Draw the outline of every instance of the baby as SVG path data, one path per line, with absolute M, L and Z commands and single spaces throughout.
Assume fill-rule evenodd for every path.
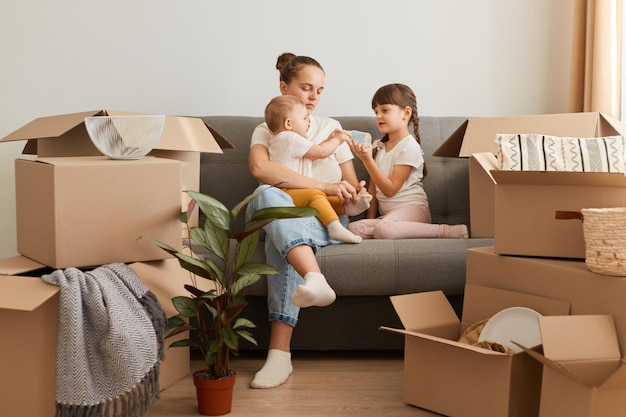
M 284 95 L 273 98 L 267 105 L 265 111 L 265 120 L 272 136 L 269 142 L 269 159 L 286 166 L 294 171 L 306 176 L 312 177 L 312 164 L 314 160 L 325 158 L 333 154 L 341 143 L 348 140 L 339 131 L 320 144 L 313 143 L 306 139 L 307 132 L 310 122 L 307 108 L 301 100 L 293 96 Z M 308 206 L 316 208 L 319 212 L 318 219 L 326 227 L 331 238 L 340 241 L 348 243 L 360 243 L 362 238 L 352 233 L 340 223 L 338 214 L 344 214 L 344 206 L 337 196 L 328 196 L 320 190 L 312 189 L 283 188 L 283 190 L 292 197 L 294 204 L 301 207 Z

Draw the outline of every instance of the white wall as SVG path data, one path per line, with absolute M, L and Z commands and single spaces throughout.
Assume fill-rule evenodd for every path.
M 5 2 L 0 18 L 0 138 L 37 117 L 95 109 L 112 109 L 155 113 L 197 115 L 261 115 L 268 98 L 278 94 L 278 72 L 273 68 L 278 55 L 285 51 L 314 56 L 326 70 L 326 90 L 316 113 L 323 115 L 369 115 L 371 94 L 381 85 L 392 82 L 406 83 L 415 90 L 421 115 L 488 116 L 567 112 L 571 27 L 571 0 L 385 0 L 309 0 L 229 1 L 207 0 L 114 0 L 93 2 L 81 0 L 27 0 Z M 0 258 L 16 254 L 13 161 L 19 156 L 24 142 L 0 144 Z

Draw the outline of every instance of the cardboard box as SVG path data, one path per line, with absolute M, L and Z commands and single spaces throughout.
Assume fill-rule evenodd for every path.
M 495 141 L 498 134 L 512 133 L 517 134 L 541 134 L 565 137 L 596 137 L 626 134 L 626 126 L 620 121 L 602 113 L 594 112 L 586 112 L 582 113 L 568 113 L 489 118 L 473 118 L 466 120 L 433 154 L 434 156 L 455 157 L 468 157 L 475 153 L 489 152 L 495 154 L 497 153 L 497 145 Z
M 470 201 L 472 213 L 472 231 L 476 223 L 478 230 L 487 230 L 489 218 L 493 219 L 495 253 L 510 255 L 571 258 L 584 259 L 586 255 L 582 221 L 574 219 L 566 220 L 555 218 L 558 211 L 570 211 L 579 212 L 584 208 L 626 207 L 626 176 L 621 173 L 511 171 L 499 170 L 495 157 L 490 153 L 473 154 L 470 160 Z
M 466 286 L 462 323 L 458 318 L 443 293 L 439 291 L 393 296 L 391 300 L 405 329 L 380 328 L 405 335 L 404 392 L 404 402 L 452 417 L 471 417 L 536 416 L 538 411 L 541 367 L 525 353 L 510 355 L 458 342 L 463 332 L 470 324 L 489 318 L 502 309 L 514 306 L 525 306 L 536 310 L 545 315 L 569 314 L 569 304 L 560 300 L 474 286 Z
M 129 265 L 144 283 L 157 298 L 168 318 L 178 314 L 171 301 L 173 296 L 189 294 L 184 288 L 184 284 L 192 284 L 189 272 L 180 267 L 178 259 L 173 258 L 159 261 L 133 263 Z M 159 381 L 161 389 L 164 389 L 190 374 L 190 349 L 186 347 L 169 347 L 172 343 L 189 337 L 189 331 L 166 339 L 165 359 L 161 364 Z M 213 283 L 200 277 L 197 283 L 199 288 L 208 291 L 214 288 Z
M 84 124 L 84 117 L 115 115 L 135 115 L 139 113 L 110 110 L 92 110 L 83 112 L 57 115 L 38 118 L 0 139 L 0 143 L 21 140 L 28 140 L 22 153 L 46 157 L 83 156 L 97 156 L 102 155 L 90 140 Z M 183 165 L 182 181 L 180 191 L 189 190 L 199 191 L 200 172 L 200 153 L 222 153 L 222 149 L 234 147 L 225 138 L 199 118 L 192 117 L 166 116 L 162 135 L 155 148 L 147 155 L 179 160 Z M 181 206 L 186 208 L 190 199 L 183 193 Z M 190 219 L 192 225 L 196 225 L 198 220 L 197 212 Z
M 55 365 L 56 323 L 59 301 L 59 293 L 58 288 L 45 283 L 40 279 L 18 276 L 0 276 L 0 332 L 3 336 L 0 345 L 0 356 L 2 360 L 2 372 L 0 372 L 0 416 L 53 416 L 55 411 Z M 24 268 L 38 268 L 42 266 L 21 256 L 0 261 L 0 270 L 4 273 L 18 273 Z
M 0 347 L 0 356 L 3 360 L 0 378 L 0 416 L 53 416 L 55 408 L 55 387 L 56 335 L 59 298 L 59 288 L 44 282 L 40 277 L 51 270 L 23 256 L 18 256 L 0 260 L 0 331 L 3 337 Z M 157 297 L 168 317 L 176 313 L 171 301 L 174 295 L 186 295 L 183 285 L 189 281 L 189 274 L 179 266 L 177 259 L 170 258 L 166 260 L 142 263 L 135 263 L 130 265 L 144 283 Z M 160 367 L 160 388 L 164 389 L 190 373 L 189 348 L 166 348 L 165 352 L 166 356 Z M 178 339 L 166 339 L 166 345 Z M 208 290 L 212 287 L 207 283 L 202 288 Z M 176 338 L 186 337 L 181 335 Z
M 583 316 L 565 316 L 542 317 L 539 321 L 543 343 L 543 354 L 527 349 L 527 353 L 543 364 L 543 372 L 540 409 L 540 417 L 621 417 L 626 415 L 626 364 L 620 351 L 613 318 L 609 315 L 587 315 Z
M 150 157 L 128 161 L 118 161 L 97 157 L 82 157 L 42 158 L 33 160 L 19 159 L 15 160 L 16 194 L 17 248 L 19 253 L 45 265 L 55 268 L 95 266 L 115 262 L 126 262 L 163 259 L 169 256 L 166 252 L 143 240 L 138 240 L 138 236 L 145 235 L 166 242 L 177 248 L 181 248 L 180 219 L 181 205 L 180 195 L 181 167 L 178 161 Z
M 493 238 L 495 235 L 494 228 L 495 206 L 495 181 L 491 175 L 491 170 L 498 166 L 495 155 L 491 153 L 486 152 L 482 153 L 475 153 L 468 160 L 469 172 L 470 219 L 470 224 L 471 236 L 479 238 Z
M 626 279 L 593 273 L 588 269 L 583 261 L 497 255 L 493 247 L 468 248 L 466 262 L 466 270 L 467 284 L 518 292 L 538 296 L 556 298 L 571 303 L 571 315 L 587 315 L 606 314 L 614 316 L 620 346 L 626 346 L 626 310 L 623 305 L 626 298 Z
M 497 153 L 497 147 L 496 140 L 497 134 L 512 133 L 534 133 L 566 137 L 596 137 L 614 135 L 626 135 L 626 127 L 623 123 L 604 114 L 595 112 L 575 113 L 536 115 L 492 118 L 475 118 L 469 119 L 458 128 L 432 155 L 436 156 L 455 157 L 471 157 L 477 153 L 487 153 L 493 155 Z M 485 175 L 480 167 L 473 166 L 474 161 L 470 158 L 470 195 L 471 231 L 472 237 L 494 237 L 493 217 L 494 213 L 494 192 L 489 177 Z

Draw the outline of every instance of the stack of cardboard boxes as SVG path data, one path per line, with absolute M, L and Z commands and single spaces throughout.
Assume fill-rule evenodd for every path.
M 466 288 L 462 321 L 456 320 L 441 294 L 431 293 L 396 296 L 392 300 L 405 329 L 388 329 L 406 334 L 404 397 L 408 403 L 446 415 L 459 417 L 514 416 L 626 416 L 626 371 L 623 360 L 626 343 L 626 278 L 591 273 L 585 264 L 585 243 L 581 221 L 555 219 L 556 211 L 579 211 L 583 208 L 626 207 L 626 177 L 621 173 L 523 172 L 499 171 L 495 155 L 497 150 L 496 135 L 502 133 L 534 133 L 565 137 L 596 137 L 626 134 L 626 125 L 600 113 L 565 114 L 468 120 L 434 154 L 449 157 L 470 157 L 471 234 L 477 237 L 494 237 L 494 246 L 470 249 L 467 253 Z M 544 316 L 539 321 L 543 344 L 512 356 L 458 343 L 462 331 L 472 324 L 489 318 L 502 309 L 514 306 L 532 307 Z
M 199 190 L 200 152 L 222 153 L 221 147 L 231 147 L 226 141 L 200 119 L 167 116 L 162 137 L 148 157 L 137 160 L 111 160 L 101 155 L 89 139 L 83 121 L 87 116 L 127 114 L 113 111 L 90 111 L 37 119 L 12 133 L 0 141 L 27 140 L 24 156 L 15 161 L 18 256 L 0 260 L 0 320 L 2 371 L 0 375 L 0 415 L 53 415 L 55 403 L 55 354 L 59 288 L 42 282 L 40 276 L 53 270 L 74 267 L 88 269 L 110 263 L 127 262 L 158 299 L 168 317 L 176 313 L 171 301 L 172 296 L 184 294 L 183 284 L 190 279 L 176 260 L 160 249 L 138 238 L 143 234 L 180 248 L 183 236 L 179 215 L 187 200 L 183 190 Z M 164 388 L 190 373 L 189 350 L 185 348 L 167 348 L 165 361 L 160 366 L 160 386 Z

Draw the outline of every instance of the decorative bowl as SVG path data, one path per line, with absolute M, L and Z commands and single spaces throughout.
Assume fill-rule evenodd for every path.
M 127 115 L 123 116 L 94 116 L 85 118 L 85 125 L 90 138 L 98 150 L 111 159 L 140 159 L 151 151 L 161 137 L 165 121 L 165 115 Z

